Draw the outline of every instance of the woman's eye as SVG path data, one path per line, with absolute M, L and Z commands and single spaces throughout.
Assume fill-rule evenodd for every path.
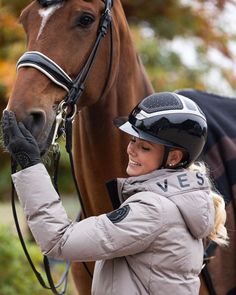
M 84 14 L 80 16 L 76 21 L 76 25 L 84 28 L 89 27 L 94 21 L 95 20 L 93 16 L 89 14 Z
M 141 148 L 145 151 L 150 151 L 150 148 L 148 147 L 144 147 L 144 146 Z

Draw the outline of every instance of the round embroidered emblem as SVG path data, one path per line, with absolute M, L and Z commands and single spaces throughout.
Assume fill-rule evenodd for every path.
M 106 214 L 109 219 L 114 223 L 117 223 L 124 219 L 128 214 L 130 210 L 130 206 L 128 205 L 124 205 L 126 206 L 123 206 L 118 209 L 107 214 Z

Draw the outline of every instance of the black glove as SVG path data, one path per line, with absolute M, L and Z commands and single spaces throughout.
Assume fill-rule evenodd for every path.
M 17 123 L 14 112 L 8 111 L 5 110 L 3 114 L 2 123 L 3 136 L 4 144 L 14 160 L 20 165 L 23 169 L 31 166 L 41 162 L 40 151 L 38 145 L 36 141 L 32 135 L 29 130 L 26 129 L 22 122 Z

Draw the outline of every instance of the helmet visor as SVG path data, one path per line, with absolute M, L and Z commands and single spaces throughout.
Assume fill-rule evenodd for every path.
M 141 130 L 133 125 L 129 122 L 127 117 L 119 117 L 114 120 L 114 125 L 117 127 L 122 131 L 130 135 L 144 140 L 149 141 L 153 143 L 164 145 L 170 147 L 179 147 L 167 141 L 161 139 L 155 136 L 155 137 Z

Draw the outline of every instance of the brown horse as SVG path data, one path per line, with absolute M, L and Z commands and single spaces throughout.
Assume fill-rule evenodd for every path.
M 102 40 L 93 64 L 87 79 L 85 89 L 77 105 L 79 112 L 75 118 L 73 129 L 73 147 L 76 172 L 85 209 L 87 215 L 96 215 L 113 210 L 106 191 L 105 182 L 117 176 L 124 176 L 126 162 L 125 153 L 127 139 L 113 127 L 112 121 L 116 116 L 127 115 L 137 102 L 147 95 L 153 92 L 152 86 L 148 80 L 143 67 L 135 51 L 125 16 L 120 1 L 116 0 L 112 8 L 112 26 Z M 40 4 L 48 1 L 35 1 L 25 8 L 20 17 L 21 22 L 26 32 L 28 41 L 27 50 L 40 52 L 58 64 L 71 78 L 75 79 L 85 63 L 94 45 L 101 17 L 104 10 L 104 2 L 100 0 L 87 1 L 83 0 L 67 0 L 44 7 Z M 18 70 L 15 84 L 7 107 L 16 113 L 17 119 L 24 122 L 36 138 L 42 151 L 48 150 L 52 136 L 57 107 L 67 94 L 64 88 L 55 83 L 37 68 L 22 66 Z M 82 264 L 75 263 L 72 267 L 76 285 L 80 295 L 90 293 L 90 280 Z
M 75 118 L 73 126 L 73 151 L 76 168 L 76 173 L 85 209 L 86 215 L 97 215 L 111 210 L 112 207 L 105 188 L 105 182 L 111 178 L 124 176 L 126 162 L 125 151 L 128 139 L 112 126 L 112 119 L 118 116 L 127 115 L 133 107 L 144 97 L 153 92 L 152 87 L 134 48 L 126 19 L 120 1 L 115 0 L 113 7 L 107 7 L 107 1 L 95 0 L 39 0 L 31 3 L 22 13 L 20 18 L 27 35 L 27 49 L 30 53 L 22 59 L 18 65 L 18 72 L 13 90 L 8 105 L 8 109 L 14 111 L 19 121 L 23 121 L 37 139 L 42 153 L 48 150 L 54 133 L 56 112 L 59 104 L 66 96 L 70 90 L 71 82 L 76 79 L 89 58 L 95 45 L 103 17 L 107 8 L 112 10 L 112 27 L 108 26 L 108 31 L 101 41 L 87 78 L 83 93 L 78 100 L 77 105 L 79 111 Z M 90 294 L 91 280 L 81 263 L 73 263 L 72 270 L 76 285 L 80 295 Z M 47 73 L 47 65 L 54 68 L 52 75 Z M 201 294 L 208 294 L 203 283 Z M 40 61 L 45 65 L 40 70 Z M 65 82 L 61 84 L 60 78 Z

